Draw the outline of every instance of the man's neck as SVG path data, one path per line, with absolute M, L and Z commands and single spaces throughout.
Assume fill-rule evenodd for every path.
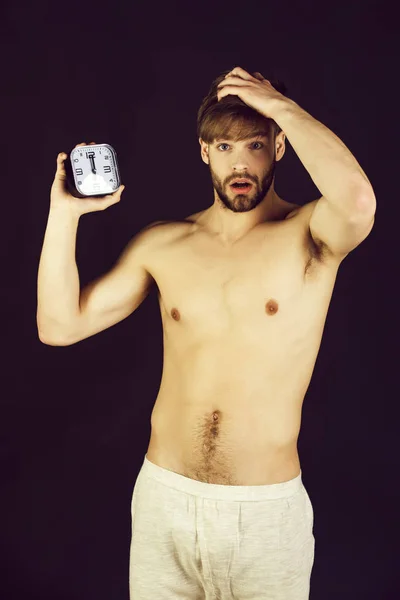
M 235 213 L 226 208 L 221 206 L 219 200 L 215 199 L 214 204 L 203 212 L 202 224 L 213 234 L 225 244 L 231 244 L 246 236 L 249 232 L 260 224 L 270 221 L 274 221 L 281 216 L 284 209 L 285 202 L 274 192 L 268 202 L 263 201 L 254 210 L 247 213 Z

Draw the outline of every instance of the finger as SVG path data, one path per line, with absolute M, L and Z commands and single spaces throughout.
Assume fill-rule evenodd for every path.
M 113 195 L 114 197 L 117 196 L 121 196 L 123 191 L 124 191 L 125 187 L 124 185 L 120 185 L 120 186 L 116 192 L 115 191 Z
M 257 72 L 256 72 L 252 74 L 255 75 L 253 76 L 259 80 L 264 80 L 264 78 L 261 73 Z
M 230 73 L 229 75 L 236 75 L 246 80 L 251 80 L 254 78 L 249 73 L 240 67 L 235 67 Z
M 125 186 L 121 184 L 117 190 L 111 194 L 108 194 L 103 197 L 105 199 L 109 199 L 113 198 L 116 199 L 116 198 L 121 196 L 125 188 Z
M 220 100 L 225 97 L 229 95 L 235 95 L 240 97 L 240 94 L 243 89 L 241 86 L 237 86 L 229 85 L 218 91 L 217 96 L 218 100 Z
M 102 204 L 103 204 L 102 208 L 103 210 L 114 204 L 118 203 L 121 199 L 121 195 L 125 187 L 121 185 L 119 189 L 115 193 L 104 196 L 102 200 L 103 200 Z M 96 204 L 98 203 L 95 200 Z
M 218 84 L 217 89 L 221 89 L 222 87 L 231 86 L 231 85 L 236 86 L 241 86 L 248 85 L 248 80 L 245 80 L 237 77 L 231 76 L 232 77 L 228 77 Z

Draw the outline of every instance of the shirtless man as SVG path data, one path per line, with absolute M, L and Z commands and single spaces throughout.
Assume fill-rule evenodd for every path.
M 214 190 L 214 204 L 177 222 L 154 222 L 133 238 L 112 270 L 80 290 L 74 251 L 79 217 L 86 212 L 103 209 L 120 200 L 122 189 L 104 199 L 78 200 L 65 192 L 64 154 L 59 154 L 38 278 L 38 325 L 40 340 L 51 345 L 70 345 L 99 332 L 130 316 L 156 283 L 164 333 L 164 361 L 161 385 L 151 417 L 151 439 L 132 496 L 132 537 L 130 567 L 130 593 L 133 600 L 175 599 L 306 600 L 314 557 L 313 508 L 302 481 L 297 448 L 303 401 L 312 374 L 339 265 L 346 255 L 365 239 L 373 227 L 376 203 L 372 187 L 354 156 L 331 131 L 288 98 L 258 73 L 250 74 L 238 67 L 215 80 L 198 113 L 198 131 L 202 159 L 209 167 Z M 301 207 L 281 199 L 274 189 L 275 164 L 284 157 L 286 136 L 323 196 Z M 250 186 L 241 189 L 232 185 L 238 179 L 248 179 Z

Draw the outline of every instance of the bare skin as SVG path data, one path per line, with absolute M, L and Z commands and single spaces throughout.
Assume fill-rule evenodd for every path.
M 149 460 L 162 467 L 203 482 L 228 485 L 258 485 L 278 483 L 293 479 L 301 472 L 297 444 L 301 421 L 302 403 L 312 375 L 340 260 L 320 253 L 308 231 L 308 222 L 313 202 L 301 208 L 280 199 L 274 191 L 274 210 L 268 214 L 268 220 L 258 224 L 236 242 L 227 246 L 210 228 L 210 209 L 189 216 L 183 222 L 163 224 L 157 247 L 149 255 L 147 269 L 157 284 L 164 334 L 164 362 L 161 386 L 151 417 L 151 437 L 147 454 Z
M 309 221 L 315 202 L 299 207 L 280 198 L 274 188 L 274 166 L 285 154 L 285 135 L 282 131 L 274 141 L 264 136 L 235 143 L 226 140 L 206 144 L 199 138 L 202 160 L 209 165 L 214 191 L 214 204 L 208 209 L 187 217 L 183 222 L 161 224 L 157 243 L 149 254 L 145 267 L 156 282 L 164 333 L 164 360 L 162 380 L 151 418 L 151 435 L 147 456 L 151 462 L 190 478 L 213 484 L 234 485 L 262 485 L 284 482 L 299 476 L 300 466 L 297 444 L 301 423 L 302 404 L 313 372 L 340 260 L 316 243 L 309 232 Z M 254 185 L 250 193 L 238 196 L 229 188 L 235 177 L 248 177 Z
M 74 326 L 44 343 L 69 345 L 102 331 L 130 315 L 147 295 L 152 284 L 157 284 L 164 335 L 164 366 L 161 384 L 151 417 L 151 437 L 147 453 L 149 460 L 162 467 L 203 482 L 227 485 L 260 485 L 284 482 L 299 476 L 300 464 L 297 448 L 303 401 L 312 375 L 339 266 L 346 255 L 340 245 L 334 254 L 310 231 L 310 218 L 318 201 L 299 207 L 280 198 L 274 188 L 275 165 L 285 154 L 285 134 L 281 132 L 276 136 L 257 135 L 244 141 L 220 140 L 207 144 L 200 139 L 202 160 L 209 165 L 214 191 L 214 205 L 175 223 L 158 221 L 148 226 L 131 241 L 112 270 L 89 284 L 80 294 L 80 312 Z M 61 158 L 52 200 L 63 200 Z M 236 192 L 231 185 L 235 178 L 247 178 L 253 186 Z M 103 210 L 103 201 L 98 205 L 89 210 Z

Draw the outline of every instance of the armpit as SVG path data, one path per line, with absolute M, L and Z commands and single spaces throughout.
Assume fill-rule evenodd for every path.
M 301 207 L 298 212 L 298 218 L 303 230 L 303 247 L 305 252 L 306 258 L 304 273 L 305 276 L 310 275 L 318 266 L 325 265 L 333 255 L 329 248 L 324 242 L 314 239 L 311 233 L 309 226 L 310 215 L 314 207 L 315 203 L 313 202 Z

